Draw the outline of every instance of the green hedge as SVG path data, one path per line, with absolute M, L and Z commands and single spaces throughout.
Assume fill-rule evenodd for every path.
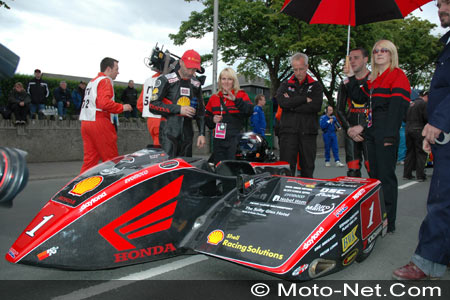
M 22 82 L 26 90 L 28 82 L 32 80 L 35 76 L 29 75 L 16 74 L 11 78 L 0 80 L 0 106 L 6 106 L 8 102 L 8 97 L 14 86 L 15 82 Z M 53 92 L 59 85 L 62 80 L 66 81 L 70 94 L 74 89 L 78 88 L 79 81 L 70 80 L 64 79 L 46 78 L 44 73 L 42 79 L 47 82 L 50 92 L 46 105 L 52 105 Z M 114 86 L 115 96 L 117 102 L 121 103 L 120 98 L 124 89 L 127 87 L 121 86 Z M 72 106 L 67 110 L 68 114 L 72 114 L 74 107 Z M 140 94 L 140 90 L 138 89 L 138 94 Z

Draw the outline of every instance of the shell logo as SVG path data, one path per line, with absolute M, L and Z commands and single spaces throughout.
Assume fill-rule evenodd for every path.
M 224 232 L 221 230 L 214 230 L 208 235 L 207 239 L 207 243 L 209 244 L 216 245 L 221 242 L 224 238 Z
M 177 104 L 181 106 L 189 106 L 190 104 L 190 98 L 183 96 L 184 97 L 180 97 L 177 101 Z
M 152 94 L 157 94 L 159 92 L 158 88 L 154 88 L 152 92 Z
M 93 176 L 95 177 L 90 177 L 81 181 L 77 183 L 69 193 L 76 196 L 80 196 L 88 192 L 93 190 L 101 184 L 103 180 L 103 176 Z

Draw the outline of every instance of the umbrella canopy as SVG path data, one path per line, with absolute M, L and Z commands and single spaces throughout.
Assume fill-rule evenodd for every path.
M 311 24 L 326 24 L 349 25 L 348 33 L 347 56 L 349 51 L 350 26 L 360 25 L 394 19 L 402 19 L 411 12 L 416 9 L 433 0 L 285 0 L 283 7 L 281 8 L 281 12 L 292 16 Z
M 353 26 L 394 19 L 400 19 L 404 17 L 414 10 L 433 0 L 286 0 L 280 12 L 282 12 L 300 19 L 311 24 L 332 24 L 349 25 Z

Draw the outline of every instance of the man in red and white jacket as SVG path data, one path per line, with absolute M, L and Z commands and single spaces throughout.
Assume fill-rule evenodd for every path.
M 81 133 L 83 141 L 84 155 L 81 173 L 98 164 L 99 160 L 106 161 L 118 156 L 117 137 L 115 126 L 113 125 L 114 115 L 126 111 L 131 111 L 132 107 L 128 104 L 123 105 L 114 101 L 114 96 L 113 81 L 119 73 L 118 61 L 112 58 L 106 57 L 100 62 L 100 71 L 97 76 L 88 83 L 82 105 L 80 114 L 81 126 Z

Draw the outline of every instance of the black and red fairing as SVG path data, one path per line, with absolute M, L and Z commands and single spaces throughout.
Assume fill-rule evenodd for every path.
M 159 149 L 146 149 L 133 154 L 120 157 L 102 164 L 87 171 L 73 180 L 52 197 L 14 243 L 6 255 L 6 259 L 11 262 L 33 264 L 43 266 L 76 269 L 96 269 L 111 268 L 169 257 L 187 251 L 179 248 L 178 243 L 192 227 L 197 217 L 202 215 L 213 205 L 224 198 L 224 194 L 236 187 L 235 177 L 220 176 L 207 171 L 207 163 L 201 159 L 178 159 L 167 160 L 167 155 Z
M 372 179 L 358 179 L 342 177 L 329 180 L 266 176 L 252 181 L 244 180 L 240 202 L 233 206 L 225 205 L 215 208 L 214 218 L 209 218 L 183 246 L 194 249 L 199 252 L 272 274 L 290 280 L 306 280 L 335 272 L 349 265 L 364 252 L 367 247 L 371 246 L 383 227 L 384 213 L 383 201 L 380 197 L 380 182 Z

